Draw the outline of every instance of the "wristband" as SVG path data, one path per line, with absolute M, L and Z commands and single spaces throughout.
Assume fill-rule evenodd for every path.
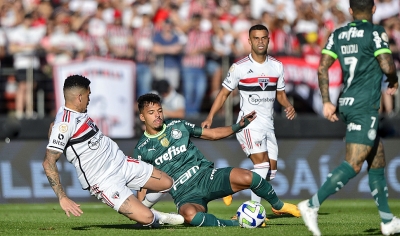
M 244 123 L 243 127 L 240 126 L 240 122 L 235 124 L 231 126 L 232 130 L 236 133 L 237 132 L 251 123 L 250 122 L 247 118 L 244 118 Z

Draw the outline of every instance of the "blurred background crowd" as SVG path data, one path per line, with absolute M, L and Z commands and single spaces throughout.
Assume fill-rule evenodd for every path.
M 262 24 L 268 27 L 270 33 L 269 54 L 278 57 L 287 56 L 305 59 L 306 63 L 317 64 L 327 37 L 335 28 L 345 25 L 352 19 L 348 12 L 348 0 L 69 0 L 2 0 L 0 4 L 0 57 L 1 61 L 0 96 L 0 114 L 14 116 L 19 119 L 33 119 L 38 117 L 37 110 L 39 105 L 36 101 L 39 96 L 45 101 L 44 108 L 45 115 L 53 115 L 56 109 L 54 101 L 53 82 L 53 68 L 58 65 L 95 56 L 104 58 L 134 61 L 136 74 L 134 99 L 142 94 L 152 91 L 158 92 L 164 99 L 166 116 L 184 118 L 197 116 L 201 113 L 208 112 L 231 63 L 249 54 L 248 31 L 253 24 Z M 400 71 L 400 0 L 376 0 L 377 11 L 374 17 L 374 23 L 383 25 L 388 33 L 390 46 L 397 66 Z M 394 117 L 394 99 L 390 97 L 383 97 L 384 106 L 382 112 Z M 314 112 L 299 97 L 293 96 L 293 102 L 298 112 Z M 238 105 L 239 98 L 235 94 L 232 105 Z M 32 78 L 33 83 L 27 83 L 27 78 Z M 26 110 L 27 106 L 35 109 Z

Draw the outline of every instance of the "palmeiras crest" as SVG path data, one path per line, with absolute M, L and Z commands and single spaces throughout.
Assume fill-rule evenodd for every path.
M 265 89 L 267 86 L 269 82 L 269 78 L 258 78 L 258 82 L 260 86 L 262 89 L 262 90 L 266 90 Z

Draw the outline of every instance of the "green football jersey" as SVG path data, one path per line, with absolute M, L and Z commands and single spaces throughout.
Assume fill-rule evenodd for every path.
M 388 42 L 388 36 L 382 26 L 375 25 L 365 20 L 356 20 L 343 27 L 337 29 L 331 34 L 325 47 L 322 51 L 323 54 L 327 54 L 340 61 L 343 75 L 343 92 L 339 99 L 339 110 L 343 111 L 362 110 L 360 111 L 378 110 L 380 105 L 381 87 L 381 82 L 383 74 L 378 62 L 375 57 L 383 53 L 391 53 Z
M 193 137 L 199 138 L 202 133 L 202 128 L 183 120 L 172 119 L 174 120 L 166 120 L 162 131 L 161 131 L 156 135 L 143 134 L 137 144 L 134 150 L 134 158 L 151 164 L 157 168 L 165 172 L 175 180 L 175 181 L 170 193 L 173 198 L 181 195 L 184 190 L 185 186 L 195 186 L 197 177 L 202 176 L 199 173 L 206 169 L 213 168 L 214 163 L 207 160 L 197 147 L 192 142 L 190 138 Z

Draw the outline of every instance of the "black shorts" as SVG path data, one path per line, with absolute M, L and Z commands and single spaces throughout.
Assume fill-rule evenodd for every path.
M 15 73 L 15 77 L 17 82 L 26 82 L 28 69 L 17 69 Z M 40 80 L 43 76 L 41 72 L 42 71 L 36 70 L 38 69 L 33 69 L 33 81 L 36 82 Z

